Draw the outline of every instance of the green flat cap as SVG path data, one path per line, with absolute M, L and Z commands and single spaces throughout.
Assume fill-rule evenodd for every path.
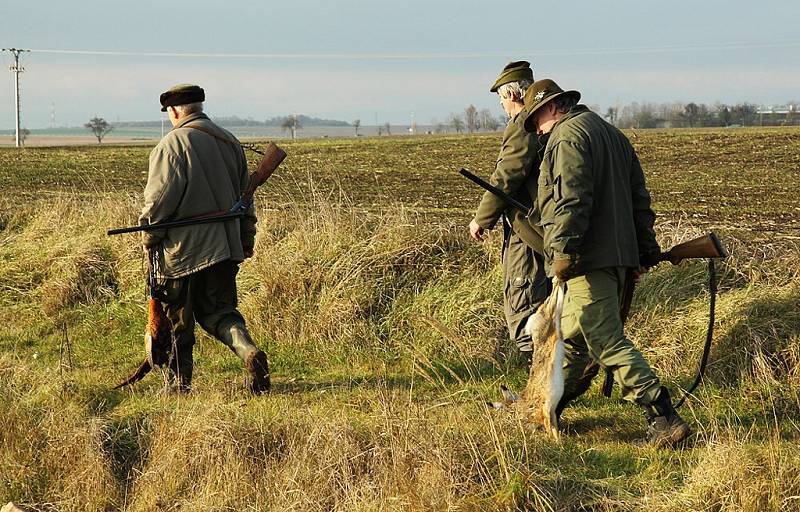
M 533 73 L 530 67 L 530 63 L 526 61 L 515 61 L 506 65 L 495 82 L 490 88 L 490 92 L 496 92 L 499 87 L 508 83 L 518 81 L 522 79 L 533 81 Z
M 204 91 L 200 86 L 189 84 L 179 84 L 172 87 L 160 95 L 160 102 L 162 106 L 161 111 L 166 111 L 168 106 L 176 106 L 205 101 L 205 96 Z
M 525 131 L 534 132 L 536 128 L 533 124 L 533 114 L 548 102 L 564 95 L 569 95 L 575 97 L 576 102 L 580 100 L 581 94 L 575 90 L 563 91 L 553 80 L 547 79 L 543 79 L 534 82 L 528 89 L 524 97 L 524 105 L 528 112 L 524 124 Z

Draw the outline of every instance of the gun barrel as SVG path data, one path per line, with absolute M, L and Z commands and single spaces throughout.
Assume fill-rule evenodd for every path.
M 244 216 L 246 212 L 242 211 L 227 213 L 220 215 L 192 218 L 175 221 L 164 222 L 152 224 L 112 229 L 107 231 L 107 235 L 113 235 L 144 231 L 150 231 L 193 225 L 215 222 L 220 222 L 235 219 Z
M 531 207 L 524 204 L 511 196 L 504 191 L 490 184 L 467 170 L 463 168 L 458 172 L 463 176 L 474 182 L 474 183 L 502 199 L 508 204 L 519 210 L 525 214 L 529 215 Z

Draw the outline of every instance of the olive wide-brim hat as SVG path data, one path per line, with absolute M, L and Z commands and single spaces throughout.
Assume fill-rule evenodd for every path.
M 204 89 L 196 85 L 190 84 L 179 84 L 172 87 L 160 95 L 161 111 L 165 112 L 167 107 L 183 105 L 205 101 Z
M 533 80 L 533 72 L 528 61 L 515 61 L 507 64 L 502 71 L 494 83 L 490 88 L 490 92 L 496 92 L 502 86 L 508 83 L 519 81 L 525 79 L 532 82 Z
M 581 96 L 580 92 L 573 90 L 563 91 L 553 80 L 547 79 L 543 79 L 534 82 L 528 89 L 524 97 L 524 105 L 528 112 L 524 124 L 525 131 L 534 132 L 536 128 L 533 124 L 534 117 L 534 113 L 550 101 L 562 96 L 573 96 L 576 102 L 580 100 Z

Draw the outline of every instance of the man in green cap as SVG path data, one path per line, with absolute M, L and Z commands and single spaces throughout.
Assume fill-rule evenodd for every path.
M 270 378 L 266 355 L 254 345 L 237 306 L 236 276 L 240 262 L 253 255 L 256 218 L 252 207 L 245 217 L 223 222 L 200 224 L 143 233 L 143 245 L 156 257 L 161 301 L 171 325 L 173 346 L 169 361 L 175 391 L 186 392 L 191 389 L 195 320 L 206 331 L 229 347 L 243 362 L 248 374 L 248 387 L 255 394 L 269 390 Z M 179 84 L 160 95 L 161 110 L 167 112 L 173 128 L 150 153 L 148 178 L 144 193 L 145 204 L 139 219 L 141 224 L 187 219 L 230 209 L 250 182 L 243 148 L 234 136 L 211 121 L 203 112 L 204 90 L 196 85 Z
M 674 445 L 689 436 L 689 427 L 673 408 L 668 390 L 662 385 L 639 350 L 625 337 L 619 308 L 621 295 L 626 279 L 633 279 L 657 262 L 660 251 L 653 228 L 655 218 L 642 169 L 634 149 L 622 132 L 579 103 L 579 91 L 563 91 L 553 80 L 539 80 L 526 91 L 525 102 L 528 113 L 524 123 L 526 130 L 540 135 L 550 134 L 542 155 L 538 187 L 538 204 L 541 214 L 547 272 L 566 282 L 567 290 L 562 319 L 562 329 L 565 345 L 565 397 L 575 398 L 586 389 L 576 391 L 588 363 L 593 359 L 612 372 L 626 400 L 643 406 L 649 425 L 647 442 L 656 446 Z
M 469 224 L 469 235 L 476 241 L 482 240 L 484 231 L 493 229 L 498 221 L 502 219 L 504 234 L 502 254 L 502 262 L 504 281 L 504 310 L 510 337 L 517 345 L 526 361 L 530 363 L 533 348 L 530 335 L 523 331 L 528 317 L 533 314 L 549 293 L 549 282 L 544 273 L 542 254 L 542 235 L 537 225 L 538 211 L 534 208 L 530 216 L 513 208 L 501 198 L 487 191 L 482 197 L 475 216 Z M 523 125 L 526 113 L 523 102 L 525 92 L 533 82 L 533 74 L 529 63 L 524 60 L 507 64 L 489 91 L 498 93 L 502 107 L 509 118 L 494 171 L 489 180 L 492 184 L 524 204 L 534 204 L 537 193 L 538 162 L 537 149 L 537 137 L 526 132 Z

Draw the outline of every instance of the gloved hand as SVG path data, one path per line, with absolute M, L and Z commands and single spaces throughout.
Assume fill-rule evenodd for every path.
M 653 267 L 660 263 L 660 252 L 650 252 L 652 253 L 640 254 L 640 265 L 646 269 L 652 268 Z
M 572 259 L 559 259 L 554 261 L 552 267 L 553 272 L 561 281 L 565 282 L 577 275 L 577 265 Z

